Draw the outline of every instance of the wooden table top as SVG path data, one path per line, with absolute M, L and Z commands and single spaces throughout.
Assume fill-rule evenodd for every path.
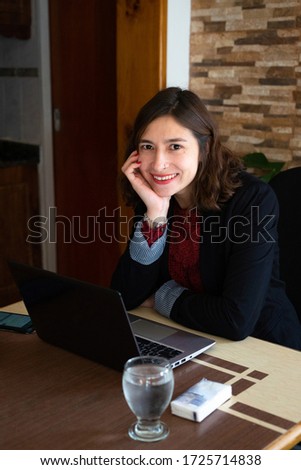
M 1 408 L 0 449 L 9 449 L 202 449 L 239 449 L 290 448 L 301 440 L 301 353 L 296 351 L 252 338 L 248 338 L 240 342 L 233 342 L 220 338 L 215 338 L 217 342 L 215 346 L 195 359 L 174 370 L 175 380 L 174 398 L 203 377 L 232 385 L 233 397 L 199 424 L 172 415 L 169 407 L 162 418 L 170 427 L 170 434 L 166 440 L 156 443 L 139 443 L 130 439 L 127 434 L 128 427 L 135 419 L 123 398 L 120 373 L 41 341 L 36 334 L 26 335 L 4 331 L 0 335 L 2 384 L 0 392 Z M 149 309 L 141 308 L 132 313 L 164 323 L 174 324 Z M 15 304 L 2 310 L 25 312 L 23 304 Z

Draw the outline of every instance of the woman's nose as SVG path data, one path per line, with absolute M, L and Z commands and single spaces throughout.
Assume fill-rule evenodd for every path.
M 153 169 L 158 172 L 164 170 L 168 167 L 168 163 L 166 157 L 165 152 L 161 150 L 156 150 L 153 162 Z

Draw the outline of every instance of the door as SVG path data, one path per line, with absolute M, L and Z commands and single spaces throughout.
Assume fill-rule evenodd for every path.
M 120 253 L 117 237 L 114 237 L 113 222 L 117 209 L 117 191 L 116 186 L 117 168 L 116 79 L 116 6 L 113 0 L 50 0 L 49 5 L 51 57 L 53 119 L 54 133 L 54 169 L 56 206 L 51 212 L 54 237 L 57 244 L 57 269 L 59 273 L 96 283 L 109 284 L 111 274 Z

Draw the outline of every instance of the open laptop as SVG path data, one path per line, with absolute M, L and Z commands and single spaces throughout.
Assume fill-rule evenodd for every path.
M 8 261 L 9 266 L 38 336 L 44 341 L 100 363 L 111 368 L 121 371 L 126 361 L 131 357 L 152 354 L 167 357 L 172 367 L 176 367 L 195 357 L 215 344 L 214 340 L 173 328 L 148 320 L 143 319 L 127 312 L 120 293 L 114 290 L 56 274 L 50 271 L 18 263 L 14 261 Z M 144 350 L 145 343 L 149 341 L 155 349 L 153 352 Z M 166 349 L 165 353 L 157 348 Z

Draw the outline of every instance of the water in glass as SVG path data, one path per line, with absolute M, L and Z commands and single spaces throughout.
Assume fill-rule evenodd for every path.
M 161 415 L 165 410 L 170 402 L 172 396 L 174 385 L 173 371 L 168 361 L 159 357 L 144 356 L 130 359 L 125 365 L 123 375 L 123 392 L 128 405 L 137 418 L 137 421 L 129 428 L 129 435 L 134 439 L 144 441 L 156 441 L 167 437 L 169 431 L 167 425 L 160 420 Z

